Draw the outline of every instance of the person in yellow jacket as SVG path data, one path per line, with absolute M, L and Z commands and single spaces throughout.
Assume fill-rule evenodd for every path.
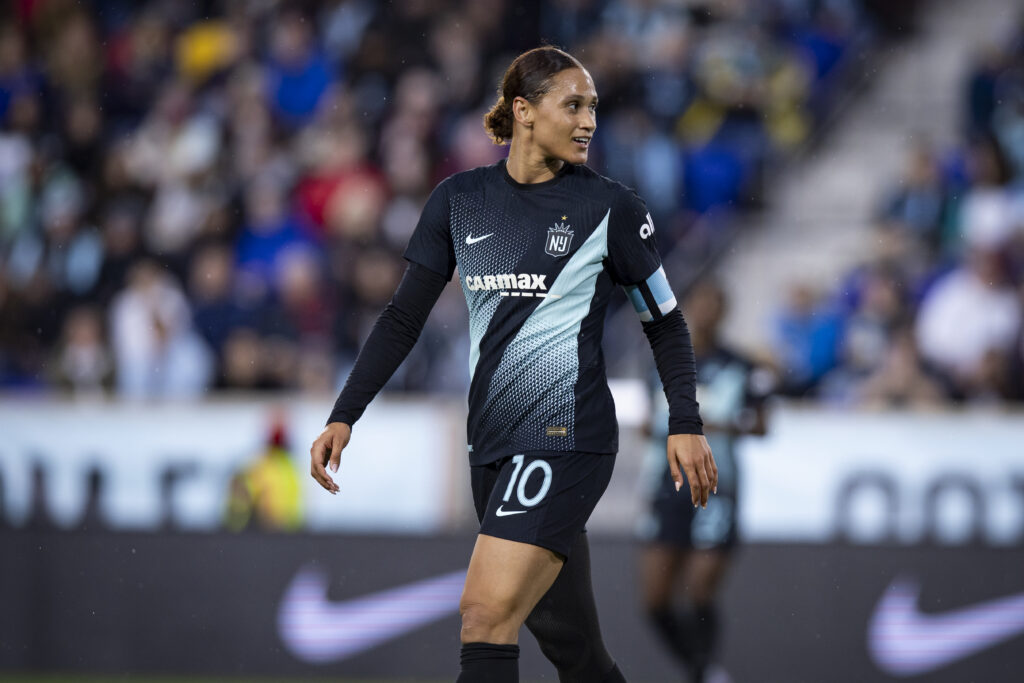
M 277 422 L 265 447 L 257 459 L 236 473 L 232 478 L 229 491 L 226 516 L 226 528 L 235 531 L 254 528 L 266 531 L 294 531 L 300 528 L 304 519 L 299 475 L 286 445 L 287 440 L 284 424 Z

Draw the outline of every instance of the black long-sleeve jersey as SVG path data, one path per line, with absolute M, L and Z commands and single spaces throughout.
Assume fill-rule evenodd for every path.
M 468 432 L 471 464 L 486 464 L 509 454 L 570 452 L 613 453 L 619 448 L 613 400 L 607 385 L 601 343 L 605 313 L 614 285 L 624 286 L 649 335 L 672 409 L 671 433 L 702 433 L 695 395 L 694 364 L 688 334 L 665 274 L 655 245 L 653 224 L 643 202 L 633 191 L 582 166 L 565 164 L 555 179 L 535 184 L 520 184 L 508 175 L 504 161 L 451 176 L 439 185 L 428 200 L 404 257 L 413 264 L 400 290 L 430 289 L 428 311 L 440 291 L 421 270 L 425 268 L 448 281 L 457 268 L 468 306 L 471 342 Z M 378 377 L 370 390 L 361 370 L 363 352 L 329 420 L 353 422 L 382 383 Z M 396 327 L 404 306 L 390 306 L 379 324 L 381 341 Z M 425 315 L 404 316 L 421 328 Z

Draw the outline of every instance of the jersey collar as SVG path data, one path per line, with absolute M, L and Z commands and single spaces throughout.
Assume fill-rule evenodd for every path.
M 502 176 L 507 183 L 516 189 L 526 191 L 533 191 L 548 188 L 557 185 L 567 175 L 571 172 L 572 164 L 566 162 L 555 176 L 549 180 L 538 183 L 521 183 L 512 178 L 507 169 L 507 159 L 503 159 L 497 163 Z

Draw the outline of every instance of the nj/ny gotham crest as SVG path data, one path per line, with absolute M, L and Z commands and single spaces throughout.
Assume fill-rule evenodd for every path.
M 545 253 L 554 257 L 558 257 L 566 255 L 569 251 L 574 233 L 568 228 L 572 227 L 564 222 L 558 223 L 548 229 L 548 235 L 545 244 Z M 562 220 L 566 220 L 565 215 Z

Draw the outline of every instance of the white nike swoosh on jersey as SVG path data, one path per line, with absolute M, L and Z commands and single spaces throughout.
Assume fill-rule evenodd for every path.
M 474 238 L 471 233 L 467 236 L 465 241 L 467 245 L 471 245 L 478 242 L 488 238 L 488 237 L 493 236 L 494 232 L 489 234 L 485 235 Z
M 503 506 L 499 506 L 499 507 L 496 511 L 496 516 L 500 517 L 525 513 L 528 510 L 508 511 L 504 511 Z
M 869 623 L 868 648 L 875 663 L 885 672 L 899 676 L 912 676 L 936 670 L 998 644 L 1024 632 L 1024 592 L 936 614 L 921 612 L 917 605 L 921 587 L 915 580 L 903 578 L 893 581 L 877 605 Z
M 284 645 L 298 659 L 312 663 L 321 663 L 347 658 L 403 635 L 422 626 L 458 612 L 459 602 L 465 580 L 466 570 L 457 571 L 364 596 L 334 603 L 327 599 L 328 579 L 325 571 L 308 565 L 301 569 L 292 580 L 284 593 L 278 611 L 278 631 Z

